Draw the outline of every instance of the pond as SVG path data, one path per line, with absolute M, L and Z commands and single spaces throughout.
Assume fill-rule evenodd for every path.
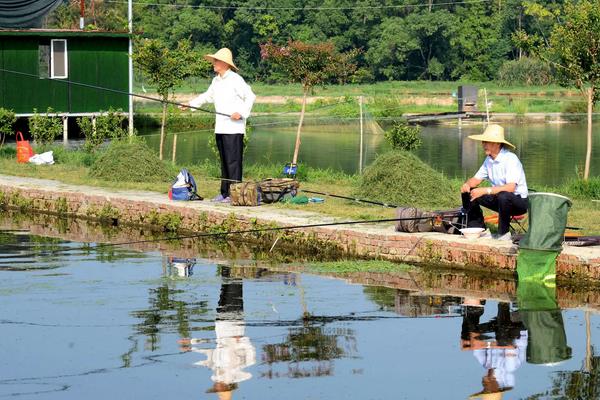
M 406 399 L 465 398 L 483 392 L 503 392 L 506 398 L 597 398 L 599 356 L 594 353 L 600 344 L 600 320 L 595 313 L 585 312 L 579 298 L 592 299 L 597 295 L 547 288 L 564 307 L 535 313 L 519 309 L 514 280 L 414 268 L 409 274 L 378 285 L 376 275 L 358 274 L 341 279 L 303 272 L 308 263 L 264 265 L 243 255 L 211 250 L 196 252 L 187 243 L 164 250 L 98 245 L 103 241 L 114 241 L 119 232 L 104 227 L 104 239 L 85 226 L 42 222 L 15 223 L 5 217 L 0 235 L 0 296 L 3 345 L 0 349 L 0 396 L 27 399 L 95 399 L 120 398 L 171 399 L 246 399 L 275 398 L 298 399 L 350 398 L 371 399 L 398 398 Z M 93 243 L 85 244 L 65 238 L 84 235 Z
M 507 140 L 516 145 L 516 152 L 524 165 L 529 186 L 542 185 L 558 185 L 577 176 L 577 171 L 582 172 L 585 159 L 586 139 L 586 124 L 533 124 L 529 125 L 506 125 Z M 479 143 L 466 139 L 468 135 L 481 133 L 482 125 L 464 125 L 461 129 L 456 125 L 430 125 L 422 128 L 423 145 L 416 152 L 422 160 L 448 176 L 464 179 L 473 175 L 480 165 L 484 156 Z M 303 128 L 299 162 L 312 167 L 332 169 L 352 173 L 359 171 L 360 149 L 360 131 L 357 123 L 319 125 L 309 124 Z M 246 163 L 274 163 L 283 165 L 291 161 L 294 149 L 296 128 L 288 125 L 283 127 L 270 124 L 261 119 L 255 125 L 246 154 Z M 195 163 L 215 156 L 208 143 L 211 132 L 179 132 L 176 156 L 179 163 Z M 382 134 L 370 134 L 367 128 L 363 140 L 363 165 L 368 165 L 381 153 L 387 150 L 388 146 Z M 594 161 L 600 153 L 600 126 L 597 122 L 594 131 L 594 144 L 591 171 L 592 176 L 600 176 L 600 163 Z M 143 136 L 153 148 L 158 149 L 159 143 L 158 131 L 146 131 Z M 168 135 L 165 147 L 166 158 L 171 160 L 172 148 L 172 136 Z

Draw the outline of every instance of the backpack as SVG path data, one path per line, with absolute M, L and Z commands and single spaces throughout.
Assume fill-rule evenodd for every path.
M 255 182 L 250 181 L 248 182 L 243 182 L 235 183 L 230 185 L 230 192 L 231 204 L 235 206 L 257 206 L 261 204 L 261 195 L 260 186 Z
M 299 187 L 299 183 L 297 180 L 290 178 L 268 178 L 258 183 L 262 194 L 262 202 L 267 203 L 274 203 L 296 196 Z
M 203 198 L 197 194 L 197 186 L 195 181 L 193 177 L 187 169 L 183 168 L 179 173 L 176 178 L 174 182 L 169 190 L 169 199 L 174 200 L 182 200 L 186 201 L 195 200 L 203 200 Z

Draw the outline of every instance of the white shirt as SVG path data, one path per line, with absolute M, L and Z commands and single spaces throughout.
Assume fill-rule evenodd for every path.
M 240 75 L 231 70 L 227 70 L 223 76 L 218 75 L 214 77 L 210 86 L 206 91 L 189 102 L 190 106 L 195 107 L 199 107 L 206 103 L 214 103 L 216 112 L 227 115 L 216 114 L 215 133 L 220 134 L 245 134 L 246 120 L 250 115 L 251 109 L 256 97 L 249 86 Z M 232 120 L 229 116 L 236 112 L 243 117 L 239 120 Z
M 489 180 L 493 186 L 501 186 L 510 183 L 515 183 L 516 187 L 514 193 L 522 198 L 528 198 L 528 190 L 524 170 L 521 163 L 516 155 L 503 147 L 494 160 L 488 155 L 474 177 L 481 180 Z

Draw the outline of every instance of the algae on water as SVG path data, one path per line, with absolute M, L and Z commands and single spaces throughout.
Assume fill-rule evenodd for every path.
M 388 152 L 378 157 L 364 172 L 358 190 L 358 195 L 367 199 L 403 206 L 412 206 L 426 209 L 456 207 L 460 206 L 460 195 L 458 185 L 426 164 L 413 154 L 407 151 L 396 150 Z

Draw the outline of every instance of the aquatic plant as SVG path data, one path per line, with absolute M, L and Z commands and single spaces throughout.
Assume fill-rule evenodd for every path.
M 120 141 L 113 141 L 108 148 L 95 160 L 90 169 L 90 176 L 111 181 L 144 182 L 169 182 L 176 174 L 175 170 L 157 157 L 155 153 L 144 143 L 137 140 L 128 142 Z
M 460 198 L 458 188 L 455 183 L 423 162 L 418 157 L 407 151 L 391 151 L 380 156 L 366 169 L 359 186 L 358 193 L 361 197 L 402 206 L 431 207 L 455 207 L 460 205 Z

